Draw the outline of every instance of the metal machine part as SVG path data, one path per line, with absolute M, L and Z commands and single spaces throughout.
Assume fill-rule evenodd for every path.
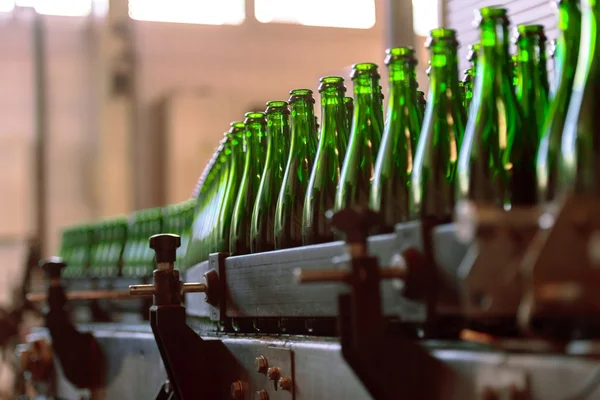
M 507 351 L 490 346 L 458 341 L 420 341 L 420 345 L 444 366 L 442 374 L 429 384 L 439 386 L 440 400 L 470 400 L 491 398 L 526 399 L 592 399 L 600 397 L 600 362 L 598 358 L 600 347 L 597 343 L 574 342 L 561 353 L 548 353 L 545 349 L 539 352 L 530 340 L 520 343 L 521 351 Z M 253 335 L 222 335 L 217 337 L 234 358 L 227 360 L 209 360 L 210 368 L 221 368 L 221 363 L 226 364 L 224 368 L 239 369 L 235 371 L 240 378 L 222 381 L 223 391 L 227 393 L 225 398 L 230 400 L 230 388 L 242 386 L 242 399 L 266 398 L 259 397 L 264 390 L 268 399 L 323 400 L 328 399 L 367 400 L 371 397 L 342 358 L 340 343 L 335 339 L 315 339 L 294 336 L 264 337 Z M 99 392 L 107 399 L 152 399 L 156 394 L 156 390 L 167 379 L 150 327 L 142 325 L 91 324 L 80 326 L 81 331 L 93 333 L 107 356 L 107 386 Z M 263 356 L 269 367 L 281 368 L 280 376 L 286 376 L 289 366 L 293 368 L 291 377 L 295 388 L 294 394 L 275 387 L 275 381 L 270 379 L 267 371 L 258 368 L 256 359 Z M 78 399 L 81 392 L 73 387 L 59 371 L 57 385 L 59 398 Z M 393 360 L 393 368 L 399 368 L 403 364 L 410 365 L 410 360 Z M 524 397 L 508 397 L 512 391 Z M 404 382 L 395 382 L 399 387 Z M 498 397 L 484 397 L 491 394 Z

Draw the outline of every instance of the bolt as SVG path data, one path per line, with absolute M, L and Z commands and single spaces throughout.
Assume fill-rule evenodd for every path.
M 256 369 L 258 373 L 266 373 L 268 369 L 268 363 L 265 357 L 264 356 L 260 356 L 255 358 Z
M 244 386 L 242 382 L 238 380 L 232 383 L 230 388 L 231 394 L 232 399 L 236 400 L 240 400 L 243 399 L 244 393 Z
M 265 390 L 261 390 L 256 392 L 256 400 L 269 400 L 269 396 L 267 392 Z
M 280 376 L 280 368 L 276 367 L 269 367 L 267 371 L 267 375 L 270 380 L 276 381 Z
M 278 385 L 280 389 L 287 391 L 291 391 L 292 389 L 292 381 L 291 377 L 286 377 L 288 376 L 284 377 L 281 377 L 278 382 Z

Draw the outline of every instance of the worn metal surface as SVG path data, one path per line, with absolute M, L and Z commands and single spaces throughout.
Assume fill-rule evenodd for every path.
M 294 271 L 297 267 L 308 271 L 334 268 L 333 258 L 341 256 L 345 252 L 343 241 L 258 254 L 230 257 L 225 260 L 226 284 L 226 317 L 337 317 L 337 296 L 348 291 L 344 285 L 335 283 L 319 285 L 298 285 L 294 278 Z M 396 233 L 369 237 L 369 251 L 378 257 L 381 267 L 385 268 L 395 263 L 404 250 L 409 247 L 422 249 L 420 227 L 418 223 L 406 223 L 398 226 Z M 423 304 L 407 299 L 401 295 L 401 288 L 392 282 L 382 282 L 384 313 L 389 316 L 402 316 L 403 321 L 423 321 L 426 316 L 426 309 Z M 186 298 L 189 315 L 215 318 L 217 310 L 205 303 L 203 295 L 188 295 Z M 203 273 L 209 268 L 216 268 L 215 261 L 210 266 L 205 262 L 197 265 L 186 272 L 186 282 L 201 281 Z
M 422 384 L 442 386 L 443 400 L 461 400 L 480 399 L 483 390 L 490 390 L 501 397 L 513 386 L 526 392 L 529 400 L 600 399 L 600 361 L 596 352 L 598 344 L 574 343 L 565 349 L 579 355 L 563 353 L 527 353 L 527 341 L 521 344 L 519 352 L 495 350 L 485 346 L 462 342 L 430 341 L 422 344 L 446 366 L 440 376 L 431 376 L 431 380 Z M 223 345 L 232 353 L 233 363 L 245 369 L 236 373 L 244 385 L 244 399 L 254 399 L 257 391 L 264 390 L 269 391 L 269 399 L 293 399 L 291 392 L 274 390 L 273 383 L 264 372 L 257 372 L 256 357 L 263 355 L 271 366 L 280 367 L 285 374 L 291 367 L 296 400 L 329 400 L 336 399 L 365 400 L 370 398 L 341 357 L 339 343 L 333 339 L 313 340 L 295 337 L 222 336 Z M 81 327 L 94 333 L 108 357 L 108 387 L 100 393 L 94 393 L 94 399 L 152 399 L 166 378 L 154 340 L 147 325 L 89 325 Z M 79 399 L 79 393 L 69 385 L 59 371 L 59 396 L 66 399 Z M 218 366 L 219 360 L 206 360 L 217 368 L 227 369 L 228 365 Z M 411 360 L 391 360 L 387 365 L 400 365 Z

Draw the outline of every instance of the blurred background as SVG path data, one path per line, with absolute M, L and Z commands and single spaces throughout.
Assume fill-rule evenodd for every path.
M 181 201 L 188 198 L 214 146 L 231 121 L 241 119 L 245 111 L 264 108 L 266 100 L 287 99 L 289 90 L 303 86 L 316 90 L 319 76 L 338 73 L 347 78 L 351 63 L 366 61 L 378 62 L 385 78 L 384 48 L 396 45 L 412 45 L 419 51 L 419 89 L 427 91 L 427 55 L 422 43 L 430 29 L 443 25 L 459 30 L 461 64 L 465 65 L 467 46 L 478 39 L 471 11 L 485 5 L 503 3 L 509 7 L 513 24 L 535 21 L 545 24 L 552 39 L 555 19 L 546 0 L 491 1 L 479 0 L 55 0 L 0 0 L 0 233 L 0 256 L 22 258 L 23 244 L 34 238 L 45 256 L 56 251 L 63 226 Z

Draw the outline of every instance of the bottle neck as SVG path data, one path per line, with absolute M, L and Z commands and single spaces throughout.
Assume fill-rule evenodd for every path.
M 417 91 L 416 72 L 414 65 L 409 62 L 398 61 L 390 63 L 388 67 L 389 75 L 389 83 L 390 87 L 389 98 L 389 103 L 394 105 L 398 104 L 402 105 L 409 104 L 413 105 L 416 104 Z
M 278 149 L 278 144 L 281 139 L 281 137 L 284 133 L 286 126 L 288 123 L 287 115 L 282 112 L 277 112 L 267 116 L 267 133 L 268 147 Z
M 478 78 L 484 75 L 495 76 L 500 76 L 503 82 L 507 84 L 511 84 L 511 78 L 513 74 L 511 67 L 512 63 L 509 54 L 509 43 L 508 26 L 504 21 L 492 20 L 485 20 L 481 22 L 481 42 L 479 51 L 477 69 L 476 73 Z
M 344 94 L 342 88 L 331 88 L 321 93 L 321 141 L 332 139 L 328 137 L 330 133 L 334 133 L 340 128 L 339 125 L 344 123 L 345 111 L 344 100 L 343 102 Z
M 554 58 L 555 68 L 555 75 L 558 80 L 562 80 L 562 76 L 566 69 L 573 69 L 576 67 L 579 50 L 579 46 L 581 30 L 581 12 L 575 1 L 563 1 L 559 3 L 558 23 L 559 35 L 556 42 L 556 46 Z
M 538 86 L 543 86 L 547 85 L 547 75 L 545 49 L 545 39 L 538 35 L 533 36 L 526 36 L 518 38 L 517 47 L 517 83 L 518 87 L 517 92 L 520 96 L 527 87 L 533 90 L 539 90 Z
M 439 45 L 431 48 L 430 55 L 431 72 L 430 77 L 430 82 L 431 90 L 434 96 L 444 93 L 449 89 L 454 93 L 459 93 L 458 76 L 458 67 L 457 48 L 453 46 L 443 46 Z
M 311 135 L 315 125 L 314 107 L 312 103 L 307 100 L 301 99 L 303 100 L 297 100 L 291 104 L 291 127 L 292 137 L 307 137 Z

